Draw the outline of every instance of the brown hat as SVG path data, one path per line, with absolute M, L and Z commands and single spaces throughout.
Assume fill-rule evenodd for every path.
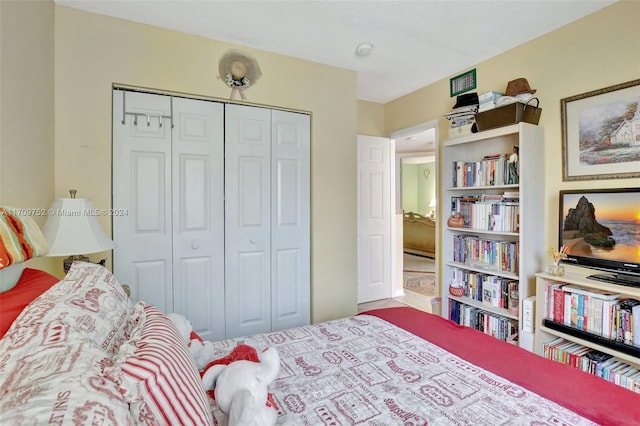
M 534 94 L 536 91 L 536 89 L 531 89 L 528 82 L 526 78 L 518 78 L 509 82 L 505 91 L 505 96 L 514 96 L 519 94 L 526 93 Z

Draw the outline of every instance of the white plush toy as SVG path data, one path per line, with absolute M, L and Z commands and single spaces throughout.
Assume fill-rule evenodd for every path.
M 192 324 L 185 316 L 175 313 L 171 313 L 167 315 L 174 323 L 188 348 L 198 370 L 202 370 L 215 358 L 213 344 L 210 342 L 191 338 L 191 334 L 193 330 Z
M 218 406 L 227 417 L 229 426 L 272 426 L 277 424 L 278 418 L 276 408 L 268 405 L 269 398 L 268 387 L 270 383 L 276 379 L 280 369 L 280 359 L 276 348 L 267 348 L 266 350 L 258 354 L 259 362 L 247 360 L 237 360 L 235 352 L 242 353 L 234 350 L 227 359 L 230 363 L 212 365 L 206 370 L 202 379 L 203 385 L 206 390 L 215 389 L 215 399 Z M 238 347 L 235 349 L 247 349 Z

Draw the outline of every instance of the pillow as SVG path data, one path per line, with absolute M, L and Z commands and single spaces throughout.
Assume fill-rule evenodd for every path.
M 0 269 L 7 267 L 13 264 L 23 262 L 31 258 L 45 254 L 48 248 L 45 238 L 40 229 L 33 219 L 29 214 L 32 209 L 20 209 L 5 207 L 7 208 L 0 207 Z
M 23 346 L 50 323 L 56 321 L 70 326 L 74 331 L 90 340 L 94 345 L 112 356 L 118 351 L 120 345 L 127 337 L 132 327 L 131 314 L 133 306 L 122 287 L 109 271 L 100 265 L 75 261 L 64 279 L 40 296 L 37 303 L 33 303 L 25 308 L 8 332 L 6 337 L 12 340 L 14 346 Z
M 15 286 L 10 290 L 0 293 L 0 338 L 4 335 L 14 321 L 27 305 L 60 280 L 44 271 L 29 268 L 25 268 Z
M 12 346 L 10 338 L 0 339 L 0 425 L 114 425 L 123 426 L 135 424 L 128 406 L 116 383 L 105 378 L 103 374 L 103 368 L 113 362 L 101 349 L 95 346 L 83 336 L 72 332 L 68 325 L 53 321 L 42 328 L 41 334 L 30 340 L 27 345 L 20 347 Z
M 200 376 L 184 342 L 173 322 L 157 308 L 138 302 L 134 309 L 133 319 L 135 323 L 133 327 L 130 340 L 122 344 L 118 355 L 114 358 L 115 366 L 107 375 L 120 385 L 120 390 L 129 404 L 134 419 L 142 424 L 213 425 L 209 402 L 201 382 Z

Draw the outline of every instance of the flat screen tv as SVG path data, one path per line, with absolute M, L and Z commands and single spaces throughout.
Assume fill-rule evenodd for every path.
M 564 263 L 593 269 L 605 272 L 587 276 L 592 279 L 624 285 L 640 287 L 640 188 L 617 188 L 615 189 L 580 190 L 562 190 L 559 194 L 559 246 L 566 246 L 567 250 Z

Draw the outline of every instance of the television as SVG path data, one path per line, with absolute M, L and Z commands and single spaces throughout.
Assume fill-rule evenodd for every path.
M 560 190 L 559 195 L 559 247 L 566 246 L 566 257 L 561 262 L 601 271 L 586 278 L 623 285 L 640 287 L 640 188 L 613 188 L 611 189 L 576 190 Z

